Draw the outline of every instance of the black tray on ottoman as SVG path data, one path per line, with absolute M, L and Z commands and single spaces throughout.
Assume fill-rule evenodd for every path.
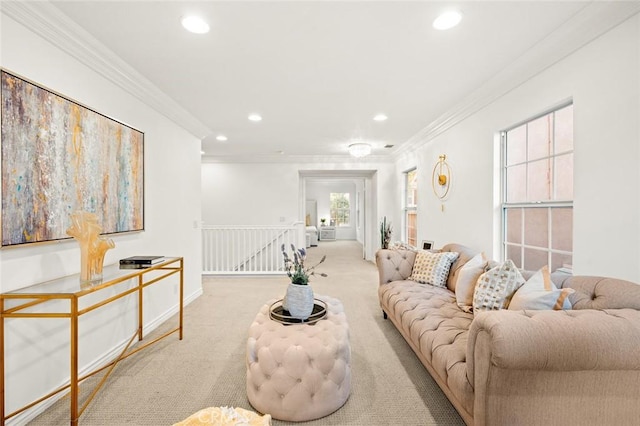
M 288 311 L 284 309 L 282 303 L 284 299 L 280 299 L 272 304 L 269 309 L 270 318 L 275 321 L 284 324 L 298 324 L 302 323 L 307 324 L 313 324 L 325 317 L 327 313 L 327 306 L 325 302 L 318 299 L 314 299 L 314 306 L 311 314 L 308 318 L 303 320 L 292 317 Z

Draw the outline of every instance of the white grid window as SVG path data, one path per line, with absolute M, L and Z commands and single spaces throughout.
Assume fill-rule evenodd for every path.
M 351 209 L 350 202 L 350 193 L 330 193 L 330 207 L 331 225 L 340 226 L 350 226 L 350 213 Z
M 570 271 L 572 263 L 573 210 L 573 104 L 559 108 L 502 132 L 503 164 L 503 237 L 504 257 L 512 259 L 517 266 L 525 269 L 536 270 L 547 264 L 552 272 L 560 268 Z
M 405 172 L 405 222 L 404 237 L 406 243 L 414 247 L 417 247 L 417 170 L 413 169 Z

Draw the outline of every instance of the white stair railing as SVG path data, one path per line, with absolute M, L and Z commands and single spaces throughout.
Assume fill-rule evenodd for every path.
M 296 223 L 292 225 L 280 226 L 214 226 L 206 225 L 202 227 L 203 255 L 203 274 L 240 275 L 246 275 L 283 274 L 283 260 L 281 247 L 284 243 L 288 249 L 292 244 L 298 247 L 305 247 L 305 231 L 303 223 Z

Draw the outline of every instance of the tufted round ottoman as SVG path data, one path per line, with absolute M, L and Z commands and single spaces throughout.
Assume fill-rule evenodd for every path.
M 246 359 L 247 369 L 246 385 L 248 399 L 254 409 L 264 414 L 269 414 L 276 419 L 290 421 L 304 421 L 316 419 L 328 415 L 340 408 L 349 397 L 351 376 L 349 331 L 343 307 L 340 301 L 334 298 L 315 295 L 327 304 L 327 316 L 313 325 L 303 324 L 284 325 L 269 318 L 269 307 L 275 300 L 269 302 L 262 307 L 249 330 Z

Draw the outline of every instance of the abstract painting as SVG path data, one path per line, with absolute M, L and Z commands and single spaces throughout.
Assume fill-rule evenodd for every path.
M 71 215 L 79 210 L 97 214 L 104 234 L 144 230 L 144 167 L 143 163 L 144 133 L 105 116 L 40 86 L 3 70 L 1 74 L 1 158 L 2 212 L 1 216 L 2 246 L 8 246 L 57 240 L 69 238 L 65 231 L 71 226 Z

